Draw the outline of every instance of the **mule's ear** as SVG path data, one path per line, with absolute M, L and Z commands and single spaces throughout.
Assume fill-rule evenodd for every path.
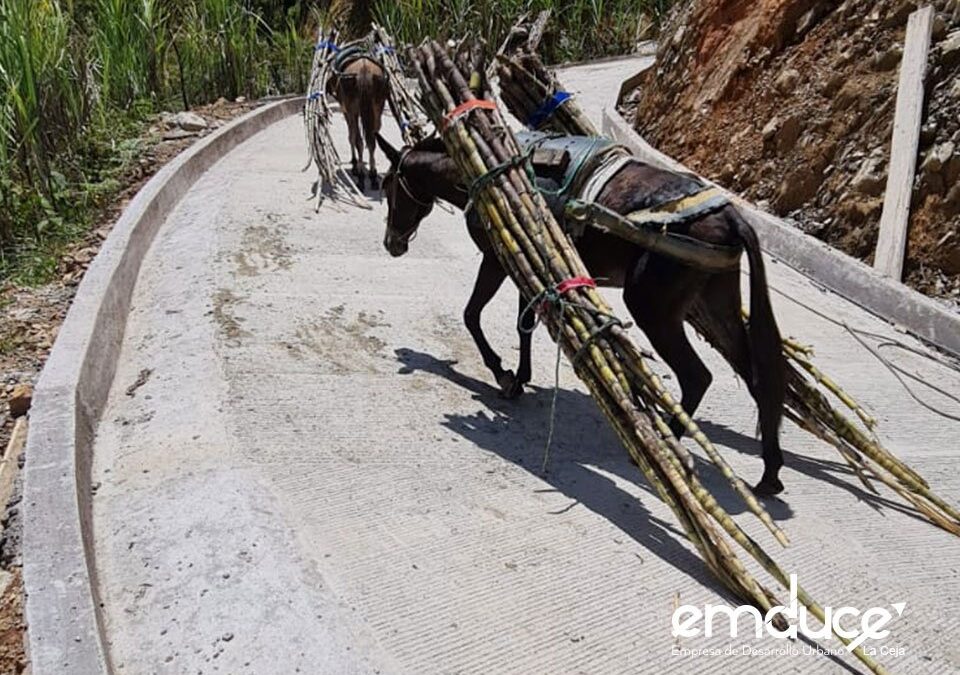
M 378 145 L 383 152 L 387 157 L 393 166 L 395 166 L 399 163 L 400 157 L 400 151 L 393 147 L 379 132 L 376 137 Z

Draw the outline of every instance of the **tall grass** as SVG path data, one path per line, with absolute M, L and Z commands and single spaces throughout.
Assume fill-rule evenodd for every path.
M 467 34 L 483 36 L 491 46 L 498 45 L 519 13 L 551 8 L 555 13 L 543 45 L 549 60 L 582 59 L 633 50 L 642 17 L 657 17 L 669 0 L 0 0 L 0 282 L 14 274 L 21 280 L 40 280 L 55 267 L 57 248 L 86 227 L 117 187 L 116 176 L 137 157 L 137 138 L 151 113 L 234 97 L 305 91 L 316 26 L 333 16 L 350 37 L 365 33 L 370 20 L 377 19 L 401 41 L 418 42 L 425 36 L 458 37 Z
M 160 92 L 163 87 L 163 68 L 167 44 L 166 13 L 158 0 L 96 0 L 92 36 L 92 55 L 98 68 L 102 95 L 106 100 L 122 105 L 128 105 L 134 101 Z
M 80 133 L 89 116 L 93 95 L 85 62 L 72 35 L 72 19 L 54 2 L 34 2 L 30 0 L 0 0 L 0 245 L 19 239 L 42 240 L 50 231 L 60 227 L 62 218 L 56 205 L 65 188 L 66 180 L 56 160 L 61 149 Z
M 403 42 L 418 42 L 426 35 L 443 38 L 458 38 L 465 35 L 482 36 L 492 48 L 499 46 L 518 16 L 524 13 L 551 9 L 552 14 L 549 30 L 542 45 L 543 56 L 550 62 L 585 59 L 631 52 L 642 35 L 642 28 L 658 21 L 671 3 L 667 0 L 375 0 L 372 10 L 374 17 Z
M 115 186 L 112 179 L 135 154 L 129 141 L 151 112 L 206 103 L 223 96 L 230 98 L 305 90 L 315 23 L 304 22 L 308 10 L 301 2 L 249 0 L 0 0 L 0 280 L 15 272 L 23 280 L 36 280 L 53 270 L 56 247 L 87 226 L 97 207 Z M 280 28 L 272 30 L 257 11 L 266 11 Z

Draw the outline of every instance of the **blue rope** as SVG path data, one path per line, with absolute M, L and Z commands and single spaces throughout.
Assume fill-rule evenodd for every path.
M 308 98 L 311 101 L 318 100 L 321 96 L 320 92 L 313 92 L 315 93 L 310 94 Z
M 315 51 L 319 51 L 325 48 L 329 48 L 332 52 L 339 52 L 340 48 L 333 42 L 328 40 L 325 40 L 318 43 L 315 48 Z
M 531 115 L 527 121 L 526 126 L 531 129 L 536 129 L 543 125 L 564 102 L 572 97 L 571 93 L 564 91 L 557 91 L 545 100 L 543 104 L 535 111 Z
M 393 47 L 381 45 L 378 45 L 375 50 L 375 54 L 379 55 L 380 54 L 390 54 L 395 53 L 395 49 Z

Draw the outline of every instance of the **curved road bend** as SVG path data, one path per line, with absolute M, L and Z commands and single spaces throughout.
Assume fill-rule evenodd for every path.
M 821 656 L 675 656 L 669 623 L 675 599 L 694 605 L 726 602 L 679 531 L 670 512 L 651 492 L 566 364 L 562 364 L 556 433 L 547 475 L 539 474 L 550 408 L 555 348 L 542 332 L 534 337 L 534 389 L 517 402 L 500 401 L 459 318 L 479 262 L 458 215 L 435 209 L 406 258 L 391 260 L 382 248 L 384 206 L 365 211 L 327 203 L 317 215 L 307 194 L 313 174 L 299 173 L 305 156 L 300 118 L 293 117 L 266 130 L 229 154 L 198 182 L 160 232 L 142 267 L 112 394 L 96 439 L 93 471 L 95 558 L 111 658 L 117 672 L 200 673 L 471 673 L 808 672 L 840 671 L 839 664 Z M 905 648 L 905 655 L 880 659 L 896 672 L 939 673 L 959 670 L 960 541 L 917 521 L 887 498 L 866 494 L 833 449 L 786 425 L 785 500 L 770 506 L 795 543 L 781 552 L 714 473 L 706 477 L 725 505 L 821 602 L 865 608 L 908 602 L 884 646 Z M 788 300 L 800 300 L 841 321 L 915 344 L 882 323 L 786 267 L 768 265 L 782 330 L 817 345 L 817 362 L 879 416 L 883 438 L 956 504 L 960 499 L 956 426 L 912 402 L 892 377 L 845 332 Z M 742 383 L 698 340 L 716 377 L 698 417 L 735 469 L 752 482 L 761 472 L 752 403 Z M 570 69 L 563 80 L 593 101 L 614 97 L 620 80 L 637 66 L 636 61 Z M 515 292 L 507 287 L 484 315 L 488 335 L 508 361 L 516 360 Z M 783 641 L 718 637 L 683 640 L 682 648 L 783 648 Z M 957 394 L 960 375 L 908 354 L 897 361 Z

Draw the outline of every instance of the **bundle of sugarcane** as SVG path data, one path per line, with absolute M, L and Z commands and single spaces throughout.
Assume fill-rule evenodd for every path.
M 389 81 L 388 101 L 391 111 L 400 129 L 404 144 L 412 145 L 428 136 L 427 122 L 416 98 L 406 87 L 406 78 L 398 58 L 394 41 L 384 28 L 373 22 L 372 26 L 371 39 L 374 46 L 373 53 L 383 67 Z
M 783 352 L 787 362 L 787 394 L 785 404 L 785 416 L 800 427 L 834 446 L 867 488 L 876 494 L 870 480 L 880 481 L 912 505 L 930 522 L 953 534 L 960 536 L 960 513 L 935 493 L 918 473 L 884 448 L 874 432 L 876 421 L 833 380 L 817 369 L 811 361 L 811 350 L 788 338 L 783 340 Z M 552 100 L 563 90 L 556 77 L 545 67 L 537 54 L 521 51 L 499 54 L 497 68 L 502 98 L 511 113 L 521 122 L 528 121 L 536 111 L 537 101 Z M 538 128 L 573 135 L 598 135 L 596 128 L 570 101 L 539 123 Z M 719 350 L 718 327 L 710 325 L 708 317 L 692 317 L 694 324 L 705 339 Z M 832 405 L 825 392 L 856 414 L 858 422 L 849 418 Z
M 304 172 L 314 163 L 318 171 L 318 179 L 316 184 L 317 210 L 321 204 L 325 193 L 328 189 L 335 197 L 342 195 L 357 205 L 366 208 L 371 208 L 366 199 L 347 173 L 341 169 L 341 161 L 330 132 L 332 113 L 326 94 L 326 85 L 334 56 L 340 49 L 336 42 L 338 35 L 337 30 L 332 30 L 324 36 L 322 26 L 318 31 L 318 40 L 315 47 L 311 74 L 304 109 L 304 123 L 309 156 Z
M 599 132 L 582 110 L 571 93 L 564 90 L 552 72 L 545 67 L 537 51 L 550 16 L 550 10 L 543 10 L 531 21 L 528 16 L 521 17 L 512 28 L 497 53 L 494 71 L 499 79 L 501 97 L 510 112 L 527 127 L 534 130 L 546 130 L 573 135 L 597 136 Z
M 671 433 L 663 418 L 672 413 L 683 423 L 748 505 L 781 543 L 787 543 L 784 535 L 700 430 L 669 395 L 625 330 L 596 290 L 575 248 L 553 217 L 541 194 L 533 187 L 526 170 L 526 158 L 485 87 L 482 67 L 460 50 L 451 55 L 433 40 L 410 51 L 410 59 L 417 71 L 424 108 L 442 134 L 447 150 L 456 162 L 500 262 L 538 314 L 589 390 L 641 471 L 675 515 L 713 574 L 736 596 L 767 611 L 777 604 L 774 594 L 758 582 L 734 552 L 735 541 L 786 589 L 789 583 L 785 573 L 729 515 L 693 473 L 691 456 Z M 798 600 L 823 622 L 823 609 L 802 589 L 797 589 Z M 884 670 L 858 647 L 853 653 L 876 673 Z M 785 627 L 783 617 L 775 613 L 770 619 Z M 460 68 L 471 64 L 469 83 Z
M 546 69 L 537 54 L 523 51 L 512 54 L 498 54 L 496 71 L 499 78 L 501 97 L 510 112 L 528 128 L 536 130 L 546 129 L 572 135 L 600 135 L 598 131 L 580 108 L 572 94 L 562 89 L 553 74 Z

